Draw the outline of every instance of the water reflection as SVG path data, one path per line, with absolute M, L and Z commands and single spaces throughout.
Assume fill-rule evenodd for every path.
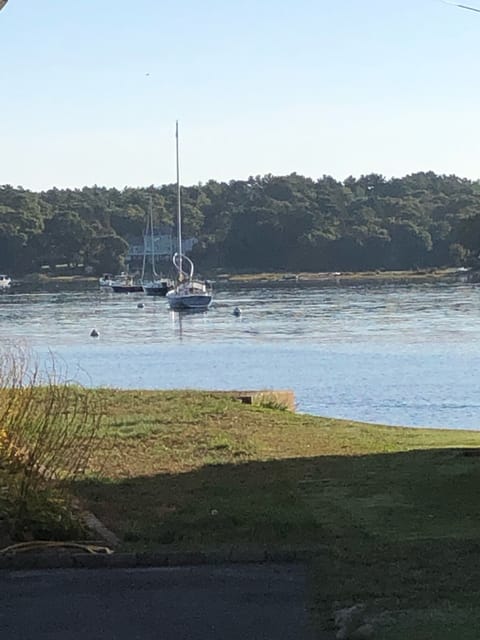
M 170 310 L 169 312 L 173 330 L 173 335 L 178 337 L 180 343 L 184 337 L 184 325 L 185 327 L 185 337 L 188 337 L 192 331 L 198 331 L 200 323 L 199 321 L 195 322 L 195 320 L 201 319 L 205 320 L 209 311 L 208 309 L 187 309 L 183 310 Z

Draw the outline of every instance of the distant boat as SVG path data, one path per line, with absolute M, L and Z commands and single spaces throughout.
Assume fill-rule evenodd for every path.
M 124 272 L 115 276 L 106 272 L 98 281 L 100 287 L 106 289 L 112 289 L 118 292 L 130 292 L 133 290 L 138 291 L 142 290 L 141 286 L 135 283 L 133 277 Z
M 142 284 L 143 290 L 148 296 L 155 296 L 162 297 L 166 296 L 169 291 L 172 290 L 172 281 L 169 279 L 165 279 L 163 280 L 159 279 L 154 281 L 145 283 Z
M 98 281 L 100 287 L 111 287 L 115 279 L 113 275 L 108 273 L 106 273 L 101 276 Z
M 11 278 L 8 276 L 4 274 L 0 274 L 0 290 L 5 290 L 10 288 L 11 284 Z
M 178 250 L 173 257 L 173 263 L 178 274 L 175 287 L 167 293 L 166 297 L 169 305 L 172 310 L 206 310 L 212 301 L 212 293 L 210 285 L 207 281 L 203 282 L 194 278 L 194 265 L 191 259 L 183 254 L 182 239 L 182 224 L 181 195 L 179 161 L 179 152 L 178 121 L 176 124 L 176 157 L 177 179 L 177 220 L 178 242 Z
M 112 290 L 116 293 L 124 293 L 143 292 L 143 288 L 142 285 L 135 281 L 134 277 L 128 274 L 123 273 L 117 277 L 111 282 L 110 286 Z
M 150 196 L 149 213 L 144 240 L 144 255 L 142 273 L 142 283 L 143 291 L 149 296 L 165 296 L 173 287 L 174 285 L 171 279 L 161 277 L 156 271 L 155 258 L 155 247 L 152 198 Z M 145 271 L 147 255 L 147 243 L 150 242 L 150 249 L 152 273 L 152 279 L 149 281 L 145 281 Z

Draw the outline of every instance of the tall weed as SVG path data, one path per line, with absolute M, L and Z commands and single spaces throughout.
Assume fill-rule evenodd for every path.
M 52 355 L 47 366 L 40 366 L 26 349 L 17 348 L 0 351 L 0 463 L 14 471 L 9 489 L 10 499 L 16 504 L 18 520 L 24 520 L 29 503 L 33 503 L 40 489 L 56 489 L 82 474 L 86 467 L 94 448 L 100 445 L 100 430 L 104 409 L 98 395 L 93 391 L 87 390 L 67 379 Z

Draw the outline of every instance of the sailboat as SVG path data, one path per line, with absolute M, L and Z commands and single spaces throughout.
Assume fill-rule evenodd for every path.
M 212 301 L 212 292 L 209 283 L 205 281 L 203 282 L 194 278 L 194 265 L 191 259 L 183 254 L 182 239 L 182 220 L 181 195 L 179 161 L 179 151 L 178 120 L 176 126 L 176 158 L 177 180 L 177 220 L 178 250 L 173 257 L 173 263 L 177 273 L 176 285 L 166 296 L 168 304 L 172 310 L 206 310 Z
M 155 244 L 154 233 L 152 197 L 150 197 L 149 214 L 144 240 L 144 256 L 142 274 L 142 283 L 143 291 L 149 296 L 165 296 L 169 290 L 173 289 L 173 282 L 167 278 L 163 278 L 156 272 L 155 261 Z M 150 246 L 152 273 L 152 281 L 144 281 L 147 250 L 147 246 L 148 238 L 150 241 Z M 150 236 L 147 235 L 150 230 Z

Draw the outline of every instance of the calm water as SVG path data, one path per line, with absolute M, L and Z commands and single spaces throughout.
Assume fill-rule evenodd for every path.
M 214 307 L 204 314 L 180 315 L 169 311 L 164 299 L 150 300 L 139 294 L 122 295 L 95 289 L 78 292 L 4 294 L 0 296 L 0 327 L 8 342 L 28 344 L 42 357 L 51 349 L 74 380 L 90 385 L 129 388 L 181 388 L 226 389 L 289 388 L 295 391 L 300 412 L 392 424 L 480 429 L 480 287 L 460 283 L 452 285 L 394 285 L 321 288 L 295 285 L 271 288 L 252 287 L 217 290 Z M 98 339 L 88 337 L 93 326 L 101 333 Z M 238 319 L 231 312 L 236 305 L 243 311 Z

